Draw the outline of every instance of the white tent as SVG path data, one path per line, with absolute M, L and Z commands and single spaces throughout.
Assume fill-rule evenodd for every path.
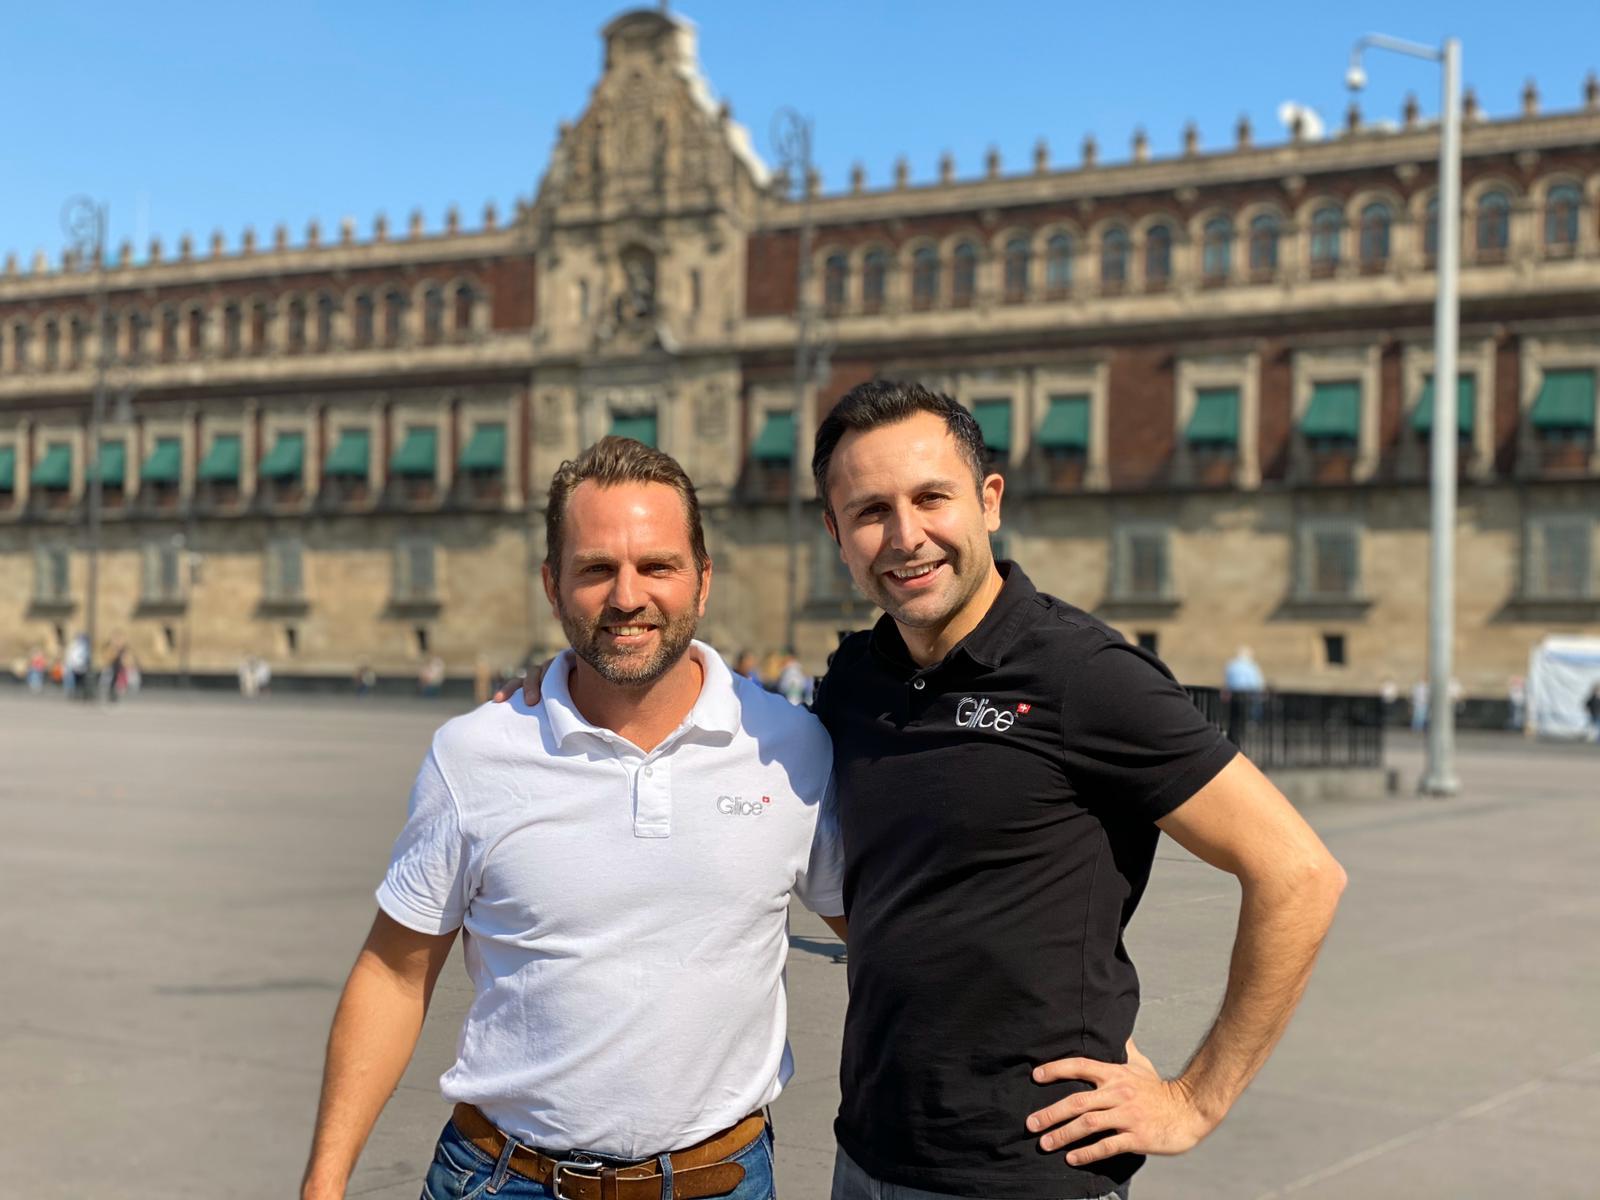
M 1527 678 L 1528 718 L 1531 731 L 1537 735 L 1564 738 L 1580 738 L 1588 736 L 1593 726 L 1585 704 L 1591 690 L 1600 685 L 1600 637 L 1568 636 L 1548 636 L 1531 651 Z

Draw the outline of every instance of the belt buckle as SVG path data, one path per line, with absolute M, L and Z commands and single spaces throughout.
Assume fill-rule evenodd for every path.
M 558 1160 L 552 1169 L 551 1186 L 554 1200 L 577 1200 L 577 1197 L 563 1194 L 561 1182 L 563 1170 L 598 1181 L 601 1177 L 599 1172 L 603 1169 L 603 1164 L 586 1154 L 581 1154 L 571 1159 Z

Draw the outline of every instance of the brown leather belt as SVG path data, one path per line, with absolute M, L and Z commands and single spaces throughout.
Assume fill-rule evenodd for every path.
M 657 1158 L 625 1166 L 604 1166 L 598 1163 L 557 1160 L 520 1144 L 514 1149 L 508 1165 L 511 1171 L 547 1187 L 558 1200 L 660 1200 L 664 1181 Z M 751 1144 L 765 1130 L 765 1117 L 757 1112 L 731 1128 L 668 1156 L 672 1170 L 672 1194 L 675 1200 L 695 1200 L 726 1195 L 743 1182 L 744 1167 L 726 1160 Z M 498 1161 L 507 1143 L 507 1137 L 473 1105 L 456 1104 L 452 1118 L 457 1131 L 486 1155 Z

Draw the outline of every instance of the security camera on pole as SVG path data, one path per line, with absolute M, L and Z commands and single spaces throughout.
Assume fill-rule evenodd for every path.
M 1460 239 L 1460 41 L 1452 37 L 1436 48 L 1379 35 L 1361 38 L 1353 48 L 1345 82 L 1354 91 L 1365 86 L 1366 76 L 1361 59 L 1366 47 L 1384 49 L 1440 63 L 1442 70 L 1436 280 L 1434 376 L 1434 406 L 1430 442 L 1429 713 L 1426 768 L 1418 786 L 1424 794 L 1444 796 L 1456 794 L 1459 784 L 1454 771 L 1454 706 L 1452 697 L 1454 606 L 1454 548 L 1457 475 L 1457 427 L 1458 275 Z

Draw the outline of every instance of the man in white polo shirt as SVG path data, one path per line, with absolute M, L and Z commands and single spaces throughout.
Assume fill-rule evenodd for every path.
M 459 929 L 476 993 L 441 1091 L 457 1107 L 437 1146 L 423 1196 L 601 1200 L 765 1200 L 773 1194 L 771 1141 L 762 1112 L 791 1075 L 783 973 L 788 899 L 793 893 L 843 934 L 840 852 L 832 806 L 830 741 L 815 717 L 731 673 L 712 649 L 692 640 L 712 579 L 693 487 L 675 460 L 628 439 L 606 438 L 554 476 L 547 513 L 546 591 L 571 645 L 544 675 L 542 702 L 486 705 L 441 727 L 415 782 L 408 819 L 377 895 L 380 910 L 335 1015 L 314 1142 L 301 1193 L 305 1199 L 342 1196 L 359 1151 L 412 1054 L 433 985 Z

